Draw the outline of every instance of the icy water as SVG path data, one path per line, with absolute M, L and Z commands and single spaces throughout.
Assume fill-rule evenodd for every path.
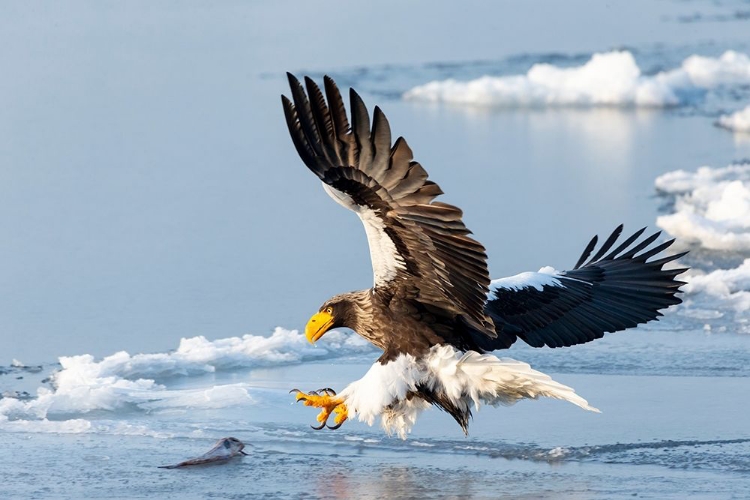
M 0 446 L 0 496 L 7 498 L 241 498 L 246 497 L 391 498 L 750 498 L 750 259 L 750 135 L 715 127 L 714 122 L 750 105 L 750 5 L 746 2 L 468 2 L 461 8 L 434 2 L 331 3 L 318 5 L 290 2 L 147 4 L 0 5 L 0 218 Z M 488 249 L 493 278 L 551 265 L 570 268 L 593 233 L 605 234 L 621 222 L 631 231 L 648 224 L 678 237 L 680 247 L 692 250 L 684 305 L 670 310 L 662 321 L 571 349 L 553 350 L 515 346 L 507 353 L 573 387 L 604 413 L 596 416 L 559 401 L 527 401 L 510 408 L 484 408 L 475 415 L 467 438 L 445 413 L 425 412 L 406 442 L 354 421 L 337 431 L 313 432 L 314 411 L 291 403 L 290 389 L 340 388 L 363 375 L 378 353 L 354 336 L 330 333 L 313 348 L 295 330 L 333 293 L 370 286 L 369 255 L 360 222 L 331 202 L 297 158 L 287 136 L 278 96 L 286 90 L 284 71 L 336 78 L 341 86 L 355 85 L 371 108 L 378 103 L 452 202 L 463 207 L 467 224 Z M 224 435 L 247 442 L 251 455 L 223 465 L 181 471 L 155 468 L 202 454 Z

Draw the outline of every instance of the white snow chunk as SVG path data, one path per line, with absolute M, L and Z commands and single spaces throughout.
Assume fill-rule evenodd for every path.
M 685 59 L 680 67 L 650 76 L 643 75 L 630 51 L 614 51 L 605 53 L 596 53 L 582 66 L 566 68 L 544 63 L 533 65 L 525 75 L 485 76 L 469 81 L 447 80 L 430 82 L 410 89 L 403 95 L 404 99 L 477 106 L 510 107 L 663 107 L 684 105 L 703 98 L 706 90 L 721 86 L 750 84 L 750 58 L 744 54 L 729 50 L 717 58 L 694 55 Z
M 750 105 L 749 105 L 743 109 L 728 115 L 724 115 L 720 116 L 717 122 L 718 125 L 729 130 L 737 132 L 750 132 Z
M 712 250 L 745 251 L 750 250 L 750 164 L 739 164 L 720 168 L 701 167 L 695 172 L 688 172 L 681 170 L 670 172 L 657 178 L 655 182 L 656 188 L 665 195 L 674 197 L 674 213 L 657 217 L 657 225 L 676 237 Z
M 85 424 L 71 424 L 70 428 L 42 422 L 51 417 L 82 415 L 94 411 L 116 411 L 123 408 L 132 408 L 148 411 L 172 408 L 219 408 L 254 403 L 246 384 L 227 384 L 198 389 L 169 390 L 155 380 L 178 376 L 200 375 L 221 370 L 287 365 L 310 360 L 338 357 L 373 351 L 372 347 L 357 335 L 336 331 L 329 332 L 326 336 L 328 349 L 311 345 L 304 336 L 295 330 L 276 328 L 271 336 L 248 335 L 211 341 L 202 336 L 182 339 L 176 352 L 131 355 L 123 350 L 99 360 L 88 354 L 58 358 L 62 369 L 52 375 L 53 389 L 39 387 L 35 398 L 27 400 L 8 397 L 0 399 L 0 428 L 22 429 L 25 421 L 39 424 L 29 424 L 32 428 L 45 429 L 59 428 L 61 433 L 84 428 Z
M 730 320 L 730 328 L 737 333 L 750 333 L 750 319 L 747 314 L 750 309 L 750 258 L 746 258 L 742 264 L 735 268 L 729 269 L 718 269 L 708 273 L 692 270 L 683 278 L 687 283 L 683 288 L 685 295 L 684 302 L 680 309 L 682 315 L 705 320 L 711 320 L 726 317 Z M 706 323 L 704 329 L 709 332 L 715 330 L 711 324 Z M 726 331 L 726 326 L 720 326 L 717 331 Z

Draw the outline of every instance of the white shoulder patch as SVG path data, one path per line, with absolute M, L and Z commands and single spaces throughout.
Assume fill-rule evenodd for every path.
M 431 405 L 416 396 L 408 400 L 407 395 L 421 385 L 446 396 L 458 407 L 468 409 L 473 405 L 477 410 L 482 403 L 492 405 L 510 405 L 522 399 L 536 399 L 541 396 L 565 400 L 589 411 L 599 412 L 596 408 L 592 407 L 571 388 L 553 381 L 549 376 L 531 368 L 527 363 L 470 351 L 464 353 L 446 345 L 433 347 L 425 357 L 418 359 L 413 356 L 405 354 L 386 364 L 375 363 L 363 378 L 350 384 L 339 395 L 347 405 L 350 419 L 355 417 L 371 425 L 379 415 L 383 428 L 390 434 L 396 433 L 404 440 L 416 421 L 419 414 Z
M 357 213 L 364 226 L 369 246 L 375 286 L 382 285 L 394 279 L 397 274 L 398 270 L 405 270 L 406 266 L 402 257 L 398 252 L 394 243 L 385 231 L 385 225 L 382 219 L 372 210 L 365 206 L 356 204 L 349 195 L 323 183 L 323 187 L 327 194 L 342 206 Z
M 543 291 L 543 286 L 554 287 L 565 287 L 560 280 L 560 272 L 549 266 L 541 268 L 538 272 L 526 272 L 518 274 L 514 276 L 492 280 L 489 288 L 488 297 L 492 299 L 492 294 L 496 289 L 501 289 L 518 291 L 525 288 L 534 288 L 539 291 Z

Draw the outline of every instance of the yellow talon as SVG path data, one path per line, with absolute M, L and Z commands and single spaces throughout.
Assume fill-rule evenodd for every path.
M 302 401 L 305 406 L 309 406 L 321 408 L 321 412 L 315 417 L 321 426 L 311 426 L 318 431 L 324 427 L 331 429 L 337 429 L 348 419 L 348 410 L 342 399 L 335 398 L 336 394 L 332 389 L 322 389 L 318 391 L 312 391 L 308 393 L 304 393 L 296 389 L 289 392 L 296 392 L 295 401 Z M 328 426 L 327 422 L 332 413 L 335 414 L 333 426 Z

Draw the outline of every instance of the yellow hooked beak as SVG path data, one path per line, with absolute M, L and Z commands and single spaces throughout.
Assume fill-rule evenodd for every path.
M 312 316 L 305 327 L 305 335 L 310 343 L 314 343 L 327 332 L 335 320 L 332 315 L 325 311 L 321 311 Z

